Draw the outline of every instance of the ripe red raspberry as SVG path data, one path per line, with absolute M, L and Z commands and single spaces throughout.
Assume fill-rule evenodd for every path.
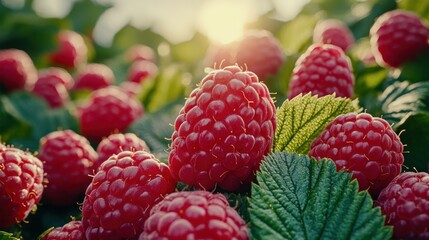
M 66 70 L 62 68 L 56 67 L 50 67 L 43 69 L 39 70 L 37 83 L 38 82 L 49 83 L 60 83 L 64 85 L 67 90 L 69 90 L 73 87 L 74 83 L 73 77 Z
M 54 229 L 46 235 L 43 239 L 44 240 L 85 240 L 85 237 L 82 224 L 81 221 L 70 221 L 63 226 Z
M 139 235 L 143 232 L 144 224 L 149 215 L 152 206 L 161 201 L 164 196 L 174 191 L 177 184 L 172 177 L 168 166 L 162 163 L 151 154 L 144 151 L 124 151 L 116 155 L 112 156 L 100 166 L 99 170 L 94 177 L 86 192 L 86 196 L 83 203 L 82 212 L 82 222 L 87 240 L 98 239 L 137 239 Z
M 43 189 L 43 174 L 44 174 L 42 161 L 28 153 L 22 151 L 18 149 L 1 145 L 0 150 L 0 228 L 6 228 L 11 226 L 18 222 L 24 220 L 39 201 L 42 195 Z
M 43 196 L 43 199 L 55 205 L 69 205 L 74 204 L 80 200 L 91 180 L 89 175 L 93 173 L 94 165 L 97 159 L 97 154 L 89 143 L 87 139 L 71 130 L 64 130 L 50 133 L 40 139 L 39 156 L 40 160 L 44 161 L 44 166 L 48 183 Z
M 112 134 L 102 140 L 99 144 L 97 148 L 98 158 L 97 166 L 101 165 L 101 163 L 108 159 L 112 154 L 118 154 L 123 151 L 140 151 L 140 150 L 149 152 L 149 148 L 144 140 L 141 139 L 133 133 L 126 133 L 124 134 L 120 133 Z
M 291 78 L 289 87 L 288 98 L 291 99 L 301 93 L 303 94 L 310 93 L 313 95 L 323 96 L 335 93 L 337 97 L 344 97 L 351 98 L 354 91 L 354 77 L 350 60 L 339 47 L 329 44 L 313 44 L 296 62 Z
M 132 64 L 129 70 L 128 75 L 128 81 L 139 83 L 140 83 L 149 78 L 153 78 L 157 76 L 158 72 L 158 68 L 153 62 L 147 61 L 141 60 L 143 61 L 137 61 Z
M 129 48 L 126 53 L 126 59 L 130 62 L 140 61 L 143 60 L 150 61 L 155 63 L 157 57 L 153 49 L 145 45 L 141 44 L 137 44 Z
M 68 92 L 64 84 L 60 83 L 49 82 L 37 81 L 32 90 L 32 92 L 46 100 L 46 101 L 50 106 L 52 108 L 56 108 L 61 107 L 66 104 L 70 100 Z
M 217 184 L 223 189 L 230 191 L 237 190 L 241 187 L 247 187 L 254 178 L 254 174 L 258 169 L 264 155 L 268 154 L 273 142 L 273 135 L 276 127 L 274 103 L 265 84 L 259 81 L 255 73 L 243 71 L 237 66 L 230 66 L 220 70 L 212 71 L 203 79 L 198 87 L 190 95 L 175 122 L 172 138 L 171 152 L 169 158 L 170 167 L 175 178 L 187 184 L 209 190 L 215 188 Z
M 85 66 L 80 69 L 76 78 L 76 82 L 74 88 L 75 89 L 86 89 L 95 90 L 107 87 L 111 85 L 115 82 L 115 77 L 113 71 L 107 66 L 103 64 L 93 63 Z
M 401 172 L 402 166 L 404 159 L 402 154 L 403 150 L 403 146 L 398 136 L 384 119 L 372 116 L 366 113 L 349 113 L 341 115 L 334 119 L 312 143 L 309 155 L 318 159 L 325 158 L 329 158 L 334 161 L 338 171 L 343 169 L 352 174 L 354 179 L 358 181 L 360 190 L 367 189 L 374 197 L 396 176 Z
M 57 41 L 58 45 L 56 50 L 48 55 L 50 63 L 56 65 L 61 66 L 67 68 L 75 68 L 81 64 L 85 63 L 87 59 L 87 55 L 88 49 L 82 36 L 78 33 L 73 31 L 67 30 L 63 30 L 58 33 L 57 37 Z
M 140 235 L 139 240 L 168 239 L 172 240 L 187 239 L 210 239 L 214 240 L 229 239 L 233 239 L 240 240 L 249 239 L 249 234 L 245 222 L 240 216 L 235 209 L 230 207 L 225 197 L 221 194 L 214 194 L 204 191 L 195 191 L 193 192 L 177 192 L 169 194 L 160 202 L 152 208 L 150 217 L 147 220 L 144 227 L 144 232 Z
M 376 205 L 380 206 L 383 214 L 386 215 L 386 225 L 393 225 L 394 237 L 397 239 L 429 239 L 429 174 L 424 172 L 415 173 L 413 172 L 406 172 L 397 176 L 379 195 Z
M 385 13 L 378 18 L 370 29 L 370 36 L 371 48 L 378 64 L 382 66 L 398 67 L 404 63 L 416 57 L 423 49 L 428 47 L 429 31 L 429 27 L 422 21 L 420 17 L 411 12 L 400 10 L 394 10 Z
M 104 88 L 94 91 L 91 95 L 90 100 L 80 107 L 78 112 L 81 131 L 83 135 L 91 139 L 98 141 L 116 131 L 122 132 L 134 121 L 143 114 L 143 107 L 138 100 L 134 99 L 118 88 L 113 86 L 111 87 Z
M 264 30 L 251 30 L 246 32 L 242 40 L 240 41 L 236 56 L 236 60 L 240 67 L 247 66 L 247 69 L 255 73 L 261 81 L 265 81 L 267 77 L 276 74 L 279 70 L 284 60 L 284 54 L 280 44 L 276 38 L 268 31 Z
M 15 49 L 7 49 L 5 50 L 0 50 L 0 84 L 8 90 L 10 91 L 20 89 L 32 89 L 33 85 L 37 78 L 37 72 L 33 63 L 31 59 L 27 53 L 21 50 Z
M 338 20 L 334 19 L 327 19 L 317 23 L 313 33 L 313 42 L 316 43 L 327 44 L 331 44 L 340 47 L 343 51 L 347 51 L 354 42 L 354 38 L 352 33 L 348 27 L 342 22 Z

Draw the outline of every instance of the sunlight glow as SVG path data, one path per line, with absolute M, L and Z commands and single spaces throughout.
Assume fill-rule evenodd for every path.
M 208 37 L 212 41 L 216 43 L 225 44 L 238 39 L 242 36 L 244 30 L 245 24 L 249 22 L 252 18 L 252 12 L 251 5 L 242 3 L 244 1 L 216 0 L 206 1 L 202 7 L 197 19 L 197 29 Z

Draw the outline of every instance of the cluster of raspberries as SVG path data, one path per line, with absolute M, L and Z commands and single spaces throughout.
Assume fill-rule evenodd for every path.
M 246 223 L 236 210 L 230 206 L 225 196 L 214 191 L 239 192 L 248 191 L 264 157 L 270 153 L 276 128 L 276 107 L 264 81 L 279 71 L 284 59 L 280 44 L 266 31 L 249 31 L 243 39 L 215 51 L 211 59 L 229 65 L 209 72 L 189 95 L 173 125 L 168 165 L 155 157 L 144 140 L 132 133 L 124 133 L 131 123 L 143 115 L 143 107 L 135 97 L 137 84 L 158 74 L 154 52 L 145 46 L 137 46 L 128 52 L 127 58 L 131 63 L 128 82 L 122 87 L 116 87 L 113 71 L 105 64 L 85 64 L 87 50 L 80 36 L 67 30 L 58 36 L 59 49 L 49 55 L 49 61 L 61 66 L 37 71 L 26 53 L 15 49 L 0 51 L 0 84 L 9 91 L 20 89 L 29 90 L 43 98 L 52 108 L 61 107 L 69 103 L 68 91 L 91 90 L 89 100 L 76 108 L 82 135 L 70 130 L 58 130 L 41 138 L 37 156 L 10 146 L 0 144 L 0 228 L 7 228 L 25 219 L 36 204 L 41 200 L 53 205 L 71 205 L 82 201 L 82 220 L 74 220 L 47 233 L 43 239 L 244 239 L 250 238 Z M 348 113 L 336 117 L 312 142 L 308 155 L 317 159 L 328 158 L 335 163 L 338 171 L 348 171 L 358 183 L 360 191 L 368 191 L 386 216 L 386 224 L 394 226 L 395 238 L 429 238 L 429 173 L 402 173 L 404 147 L 398 136 L 386 121 L 366 113 Z M 320 96 L 335 93 L 337 97 L 353 98 L 355 80 L 347 53 L 354 43 L 353 35 L 343 23 L 330 19 L 318 23 L 314 31 L 313 43 L 295 64 L 289 85 L 288 98 L 307 93 Z M 376 60 L 380 65 L 395 68 L 412 59 L 428 45 L 429 29 L 415 14 L 396 9 L 378 18 L 371 29 L 371 46 Z M 195 191 L 176 191 L 178 181 L 192 187 Z M 78 68 L 75 81 L 66 69 Z

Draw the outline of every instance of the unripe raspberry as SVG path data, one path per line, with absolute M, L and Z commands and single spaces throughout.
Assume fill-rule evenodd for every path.
M 340 47 L 343 51 L 347 51 L 354 42 L 354 38 L 352 33 L 348 27 L 342 22 L 338 20 L 334 19 L 327 19 L 317 23 L 313 33 L 313 43 L 331 44 Z
M 41 198 L 43 190 L 43 176 L 44 174 L 42 162 L 37 158 L 28 153 L 27 153 L 15 148 L 0 145 L 0 224 L 0 228 L 7 228 L 25 219 Z
M 398 175 L 401 171 L 404 158 L 402 154 L 403 150 L 403 145 L 398 136 L 384 119 L 373 117 L 366 113 L 350 113 L 337 116 L 312 143 L 309 155 L 318 159 L 325 158 L 329 158 L 334 161 L 338 171 L 343 169 L 352 174 L 354 179 L 358 181 L 360 190 L 368 190 L 373 196 L 377 196 L 382 189 L 387 186 L 392 179 Z
M 85 66 L 80 69 L 76 78 L 76 82 L 74 88 L 75 89 L 84 89 L 95 90 L 107 87 L 111 85 L 115 82 L 115 77 L 113 71 L 107 66 L 103 64 L 96 63 L 92 63 Z
M 404 63 L 415 58 L 423 49 L 428 48 L 429 31 L 429 27 L 423 22 L 421 18 L 412 12 L 401 10 L 394 10 L 385 13 L 378 18 L 370 29 L 370 39 L 372 51 L 378 64 L 382 66 L 398 67 Z
M 72 76 L 65 69 L 57 67 L 50 67 L 43 69 L 39 70 L 37 83 L 38 82 L 40 82 L 45 84 L 50 83 L 60 83 L 64 85 L 67 90 L 69 90 L 73 87 L 74 83 L 74 80 Z
M 81 131 L 83 135 L 93 140 L 98 141 L 116 131 L 123 132 L 134 121 L 143 114 L 143 107 L 137 99 L 131 97 L 118 88 L 111 86 L 113 87 L 104 88 L 94 91 L 91 95 L 90 100 L 80 107 L 78 112 Z
M 47 173 L 48 184 L 45 190 L 43 199 L 55 205 L 70 205 L 80 201 L 82 196 L 91 180 L 89 175 L 93 173 L 95 163 L 97 159 L 97 154 L 89 143 L 87 139 L 71 130 L 64 130 L 50 133 L 40 140 L 39 157 L 44 163 L 45 172 Z
M 15 49 L 7 49 L 5 50 L 0 50 L 0 84 L 7 89 L 5 90 L 11 91 L 20 89 L 24 89 L 31 90 L 37 78 L 37 72 L 33 63 L 29 55 L 25 52 L 21 50 Z
M 143 140 L 138 137 L 133 133 L 126 133 L 124 134 L 120 133 L 112 134 L 102 140 L 99 144 L 97 148 L 98 157 L 98 161 L 96 165 L 99 166 L 103 162 L 113 155 L 118 154 L 123 151 L 145 151 L 149 152 L 149 148 L 144 140 Z
M 204 191 L 194 191 L 192 192 L 177 192 L 169 194 L 160 202 L 152 208 L 150 217 L 146 220 L 144 231 L 140 236 L 139 240 L 144 240 L 167 239 L 173 240 L 188 239 L 207 239 L 218 240 L 229 239 L 244 240 L 249 239 L 249 234 L 245 223 L 236 210 L 230 207 L 225 197 L 221 194 L 214 194 Z
M 381 192 L 376 203 L 376 205 L 381 207 L 382 212 L 386 217 L 386 225 L 393 225 L 394 238 L 399 239 L 429 239 L 429 174 L 424 172 L 415 173 L 413 172 L 406 172 L 399 175 L 391 181 L 387 187 Z
M 98 239 L 137 239 L 139 235 L 143 232 L 145 222 L 149 215 L 151 208 L 168 194 L 174 191 L 176 186 L 176 182 L 172 177 L 168 166 L 162 163 L 151 154 L 144 151 L 130 152 L 132 151 L 123 151 L 117 155 L 113 155 L 101 165 L 87 189 L 82 208 L 82 222 L 87 240 Z
M 313 95 L 318 95 L 319 97 L 335 93 L 337 97 L 343 97 L 352 98 L 354 91 L 354 85 L 355 81 L 351 65 L 350 60 L 339 47 L 329 44 L 314 44 L 296 61 L 290 81 L 288 96 L 289 100 L 301 93 L 303 94 L 310 93 Z
M 88 49 L 82 36 L 78 33 L 73 31 L 67 30 L 63 30 L 58 33 L 57 37 L 57 41 L 58 45 L 56 50 L 48 55 L 51 64 L 67 68 L 75 68 L 82 64 L 86 63 L 87 59 L 87 55 Z
M 273 135 L 276 127 L 274 103 L 265 84 L 260 82 L 254 73 L 242 70 L 236 66 L 230 66 L 223 69 L 210 72 L 190 95 L 175 121 L 169 162 L 174 177 L 184 183 L 204 189 L 210 190 L 218 186 L 225 190 L 232 191 L 248 186 L 253 179 L 255 173 L 258 169 L 263 157 L 269 153 L 273 142 Z
M 64 106 L 70 100 L 68 92 L 64 84 L 60 83 L 49 82 L 37 81 L 32 90 L 32 92 L 41 97 L 49 104 L 51 108 L 56 108 Z
M 42 240 L 85 240 L 85 237 L 82 224 L 81 221 L 70 221 L 63 226 L 54 229 L 45 236 Z

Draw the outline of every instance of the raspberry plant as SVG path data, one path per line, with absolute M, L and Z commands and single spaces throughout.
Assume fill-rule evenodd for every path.
M 337 168 L 333 160 L 325 158 L 316 160 L 307 156 L 312 143 L 334 119 L 343 114 L 366 114 L 384 119 L 399 138 L 403 148 L 398 148 L 404 159 L 401 175 L 428 171 L 429 113 L 429 68 L 427 28 L 429 20 L 429 2 L 410 0 L 337 1 L 329 0 L 309 1 L 296 17 L 286 20 L 275 17 L 275 10 L 261 15 L 256 23 L 245 26 L 249 37 L 246 41 L 217 46 L 201 33 L 180 44 L 171 42 L 154 27 L 143 31 L 136 26 L 127 25 L 116 34 L 110 47 L 103 46 L 95 39 L 97 20 L 102 14 L 104 19 L 116 8 L 103 1 L 73 1 L 70 13 L 65 18 L 47 18 L 36 14 L 30 1 L 24 1 L 23 7 L 10 8 L 5 5 L 15 1 L 0 1 L 0 52 L 0 63 L 0 131 L 1 149 L 12 146 L 28 158 L 43 156 L 40 140 L 53 132 L 71 130 L 88 138 L 93 149 L 104 149 L 91 172 L 83 172 L 93 183 L 80 183 L 79 189 L 89 189 L 86 193 L 59 204 L 51 203 L 45 192 L 25 194 L 26 181 L 20 186 L 16 176 L 28 181 L 28 167 L 13 162 L 14 158 L 4 155 L 8 163 L 0 159 L 0 179 L 0 190 L 2 203 L 10 203 L 12 199 L 26 207 L 20 216 L 0 229 L 0 239 L 45 239 L 62 237 L 73 231 L 78 239 L 90 239 L 100 233 L 114 238 L 122 234 L 126 237 L 148 239 L 144 225 L 158 225 L 155 233 L 177 236 L 177 225 L 186 224 L 188 231 L 214 237 L 219 229 L 238 229 L 231 221 L 219 224 L 218 219 L 225 219 L 223 212 L 231 213 L 251 239 L 279 238 L 320 239 L 344 238 L 363 239 L 387 239 L 418 235 L 408 232 L 389 215 L 403 206 L 387 199 L 400 199 L 387 190 L 379 198 L 361 187 L 353 174 Z M 183 120 L 183 109 L 191 106 L 198 82 L 206 76 L 226 68 L 240 70 L 266 86 L 259 97 L 272 98 L 272 103 L 254 106 L 255 99 L 249 99 L 248 89 L 235 86 L 238 75 L 224 82 L 226 95 L 210 102 L 233 103 L 225 113 L 216 112 L 198 120 L 192 129 L 196 136 L 207 136 L 214 128 L 203 128 L 205 121 L 225 123 L 239 109 L 241 120 L 251 119 L 257 123 L 246 129 L 240 121 L 229 126 L 228 139 L 215 140 L 204 137 L 196 145 L 184 135 L 184 141 L 175 145 L 176 133 L 185 130 L 175 125 L 176 119 Z M 174 174 L 166 169 L 185 165 L 200 167 L 192 172 L 203 175 L 216 164 L 217 169 L 228 168 L 243 178 L 233 181 L 220 172 L 211 176 L 223 182 L 204 185 L 181 180 L 193 177 L 185 173 L 176 185 Z M 331 67 L 331 55 L 316 53 L 309 63 L 299 60 L 312 45 L 334 43 L 330 34 L 344 37 L 342 58 L 343 68 Z M 152 221 L 148 222 L 150 207 L 163 199 L 169 199 L 190 192 L 190 206 L 171 201 L 182 219 L 172 223 L 168 221 L 175 210 L 160 221 L 156 219 L 165 213 L 162 207 L 154 208 Z M 80 71 L 90 64 L 103 64 L 110 70 L 100 85 L 90 80 L 82 85 L 91 87 L 74 87 Z M 405 28 L 396 19 L 387 27 L 400 32 L 382 30 L 381 15 L 404 11 L 412 13 L 414 20 Z M 196 190 L 219 196 L 216 201 L 223 210 L 215 211 L 198 207 L 202 199 L 194 196 Z M 68 152 L 80 157 L 81 151 L 66 147 L 71 144 L 65 139 L 53 143 L 58 149 L 52 157 Z M 292 79 L 295 65 L 301 69 L 299 78 L 310 79 L 330 73 L 326 82 L 307 81 L 296 84 Z M 173 164 L 168 161 L 182 142 L 192 147 Z M 50 168 L 46 160 L 47 175 L 39 176 L 36 182 L 49 188 Z M 262 137 L 269 143 L 259 154 L 252 140 Z M 423 176 L 412 196 L 420 196 L 428 177 L 422 173 L 415 173 Z M 244 178 L 246 158 L 244 154 L 253 155 L 252 170 Z M 407 198 L 407 205 L 424 206 L 423 197 Z M 226 144 L 230 158 L 223 157 L 215 147 Z M 409 228 L 422 236 L 427 236 L 425 225 Z M 94 94 L 94 89 L 105 85 L 111 94 Z M 163 166 L 164 177 L 153 175 L 158 166 Z M 406 213 L 403 217 L 422 220 L 426 217 Z M 137 208 L 145 208 L 138 219 L 131 213 Z M 400 50 L 389 40 L 400 36 Z M 419 37 L 418 44 L 407 44 L 407 38 Z M 318 25 L 333 18 L 340 24 Z M 288 94 L 288 90 L 305 86 L 295 94 Z M 270 129 L 264 121 L 273 123 L 273 117 L 277 127 Z M 376 136 L 368 133 L 361 139 L 364 146 L 368 137 Z M 146 185 L 136 180 L 136 176 L 149 181 Z M 196 152 L 206 154 L 209 158 L 197 157 Z M 190 123 L 200 114 L 190 114 Z M 57 170 L 56 174 L 66 176 L 65 170 Z M 195 99 L 202 107 L 204 98 Z M 271 121 L 262 118 L 264 114 L 271 116 Z M 119 139 L 108 139 L 112 136 L 125 136 Z M 6 210 L 0 210 L 0 216 L 6 216 Z M 204 188 L 215 188 L 212 194 Z M 200 108 L 205 113 L 214 111 Z M 350 151 L 347 145 L 342 151 Z M 178 209 L 187 209 L 183 214 Z

